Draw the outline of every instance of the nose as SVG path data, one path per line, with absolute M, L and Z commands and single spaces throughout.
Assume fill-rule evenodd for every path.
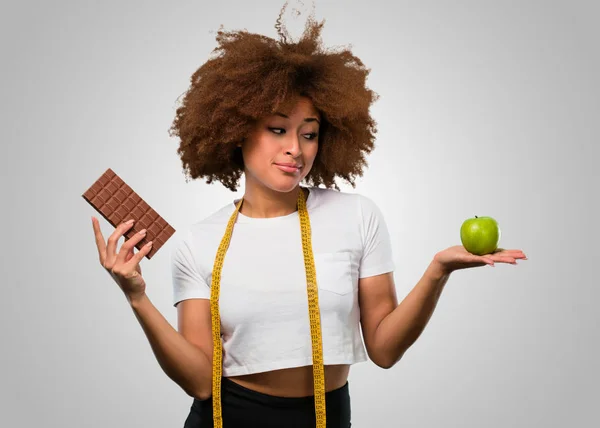
M 286 155 L 290 155 L 294 158 L 298 157 L 302 152 L 300 145 L 299 139 L 297 135 L 293 133 L 289 133 L 289 138 L 285 138 L 285 151 Z

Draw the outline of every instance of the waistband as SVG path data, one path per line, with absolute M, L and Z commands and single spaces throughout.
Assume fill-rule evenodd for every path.
M 223 376 L 221 384 L 221 393 L 223 405 L 228 401 L 233 400 L 233 401 L 242 400 L 248 403 L 253 403 L 261 405 L 266 405 L 270 407 L 296 408 L 303 407 L 314 407 L 314 395 L 299 397 L 284 397 L 271 395 L 249 389 Z M 337 405 L 349 399 L 349 382 L 346 382 L 344 386 L 325 393 L 326 406 Z M 194 399 L 194 405 L 199 406 L 205 405 L 209 402 L 212 402 L 212 396 L 206 400 L 202 400 Z

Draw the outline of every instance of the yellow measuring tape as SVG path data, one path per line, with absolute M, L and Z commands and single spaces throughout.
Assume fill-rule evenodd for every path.
M 315 409 L 316 415 L 316 428 L 326 428 L 325 384 L 324 379 L 324 370 L 320 316 L 318 300 L 318 293 L 311 239 L 311 231 L 304 192 L 302 188 L 300 189 L 297 203 L 300 223 L 307 287 L 309 316 L 312 346 Z M 243 197 L 238 203 L 235 210 L 231 216 L 217 252 L 212 274 L 211 295 L 210 299 L 212 319 L 213 351 L 212 391 L 213 419 L 215 428 L 222 428 L 221 395 L 222 360 L 222 348 L 220 328 L 219 299 L 221 272 L 226 252 L 229 246 L 235 222 L 243 201 Z

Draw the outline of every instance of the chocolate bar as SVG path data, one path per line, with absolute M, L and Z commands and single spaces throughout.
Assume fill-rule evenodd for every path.
M 135 245 L 139 251 L 147 242 L 153 241 L 152 247 L 145 257 L 150 260 L 170 237 L 175 233 L 175 229 L 171 226 L 117 175 L 109 167 L 100 177 L 82 196 L 98 212 L 115 228 L 122 223 L 131 219 L 135 220 L 134 225 L 127 230 L 123 236 L 127 240 L 143 229 L 147 229 L 146 236 Z

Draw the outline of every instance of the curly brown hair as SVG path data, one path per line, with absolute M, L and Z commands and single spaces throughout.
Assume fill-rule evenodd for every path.
M 347 47 L 340 50 L 324 49 L 321 42 L 321 31 L 325 22 L 316 22 L 311 15 L 307 20 L 302 37 L 296 42 L 288 42 L 288 33 L 281 25 L 281 18 L 287 5 L 286 0 L 275 26 L 280 37 L 278 41 L 263 35 L 250 33 L 245 30 L 229 31 L 219 30 L 216 39 L 219 46 L 213 50 L 214 57 L 205 62 L 190 78 L 191 84 L 178 108 L 169 133 L 181 138 L 177 152 L 181 159 L 186 179 L 204 177 L 210 184 L 216 179 L 232 191 L 236 190 L 245 167 L 239 146 L 260 118 L 274 113 L 282 103 L 297 95 L 308 97 L 321 115 L 318 152 L 311 170 L 304 179 L 310 185 L 339 188 L 335 182 L 336 175 L 355 187 L 354 179 L 363 174 L 363 169 L 367 164 L 365 157 L 374 147 L 376 124 L 369 112 L 370 105 L 379 97 L 365 85 L 370 70 Z

